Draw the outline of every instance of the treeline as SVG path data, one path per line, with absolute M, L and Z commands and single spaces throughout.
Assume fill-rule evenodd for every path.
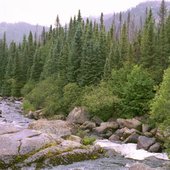
M 52 116 L 58 114 L 66 114 L 75 106 L 85 106 L 92 115 L 97 115 L 105 120 L 111 117 L 126 117 L 141 116 L 150 112 L 152 113 L 150 117 L 153 123 L 157 124 L 162 124 L 169 128 L 170 113 L 169 112 L 170 95 L 169 86 L 165 84 L 170 82 L 170 74 L 167 70 L 163 78 L 164 71 L 169 67 L 170 51 L 170 16 L 166 8 L 165 2 L 163 0 L 160 7 L 159 14 L 159 21 L 154 20 L 151 9 L 146 9 L 146 19 L 144 25 L 140 28 L 132 31 L 130 26 L 133 21 L 129 13 L 126 23 L 122 21 L 120 12 L 119 26 L 115 27 L 114 21 L 109 31 L 106 31 L 103 19 L 103 14 L 101 14 L 100 23 L 93 22 L 88 19 L 84 21 L 79 10 L 77 17 L 71 18 L 69 24 L 64 27 L 60 25 L 59 17 L 57 17 L 55 28 L 50 27 L 48 33 L 44 29 L 39 40 L 30 32 L 28 37 L 23 36 L 23 42 L 18 45 L 14 42 L 7 46 L 5 36 L 0 42 L 0 94 L 3 96 L 25 96 L 24 106 L 25 110 L 34 110 L 43 108 L 46 116 Z M 154 99 L 155 91 L 157 94 Z

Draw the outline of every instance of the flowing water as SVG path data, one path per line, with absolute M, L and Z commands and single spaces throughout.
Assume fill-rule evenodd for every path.
M 96 145 L 100 145 L 102 147 L 107 149 L 108 150 L 116 150 L 117 154 L 111 154 L 113 155 L 107 154 L 110 156 L 108 157 L 102 158 L 95 160 L 91 160 L 79 162 L 68 165 L 62 165 L 54 167 L 46 168 L 43 170 L 98 170 L 128 170 L 130 165 L 131 165 L 137 162 L 143 163 L 150 166 L 155 169 L 160 168 L 159 170 L 170 170 L 169 162 L 166 154 L 155 154 L 142 150 L 136 150 L 136 145 L 134 144 L 121 144 L 113 143 L 107 140 L 100 140 L 96 142 Z M 28 124 L 33 120 L 27 118 L 22 115 L 22 102 L 18 101 L 10 102 L 12 101 L 7 100 L 3 100 L 1 101 L 0 102 L 0 109 L 2 112 L 2 114 L 0 114 L 0 123 L 4 123 L 6 122 L 14 124 L 21 127 L 27 128 Z M 21 170 L 34 170 L 34 167 L 29 167 L 28 168 L 24 168 Z
M 5 100 L 0 101 L 0 109 L 2 112 L 2 114 L 0 116 L 0 122 L 4 122 L 11 123 L 16 125 L 21 126 L 26 128 L 28 125 L 32 120 L 27 118 L 22 115 L 23 111 L 22 110 L 22 102 L 20 101 L 16 101 L 12 102 L 7 99 Z

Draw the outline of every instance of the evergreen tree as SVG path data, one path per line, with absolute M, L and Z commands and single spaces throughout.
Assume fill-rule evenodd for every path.
M 5 72 L 8 59 L 8 51 L 6 41 L 6 35 L 5 32 L 2 40 L 0 40 L 0 61 L 1 65 L 0 70 L 0 95 L 1 93 L 2 87 L 4 82 Z
M 152 10 L 150 9 L 146 19 L 142 36 L 141 43 L 141 53 L 140 64 L 142 64 L 143 68 L 144 68 L 148 69 L 153 76 L 155 78 L 156 78 L 156 74 L 155 73 L 157 69 L 157 59 L 155 53 L 155 36 L 154 25 L 154 21 L 152 13 Z

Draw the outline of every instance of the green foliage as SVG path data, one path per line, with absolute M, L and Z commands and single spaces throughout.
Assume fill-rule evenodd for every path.
M 111 90 L 107 84 L 108 83 L 102 82 L 98 85 L 100 86 L 96 86 L 86 87 L 84 91 L 84 94 L 82 98 L 82 105 L 87 107 L 90 113 L 91 113 L 100 117 L 101 119 L 106 120 L 115 114 L 113 113 L 116 112 L 116 105 L 118 102 L 119 101 L 117 97 L 113 95 Z
M 160 86 L 159 90 L 157 91 L 156 95 L 151 104 L 151 120 L 157 124 L 165 124 L 166 121 L 169 120 L 170 120 L 170 87 L 170 68 L 168 68 L 165 72 L 164 74 L 163 81 Z M 166 123 L 167 125 L 169 124 Z M 170 127 L 170 124 L 169 125 Z
M 26 99 L 30 101 L 33 105 L 35 109 L 38 109 L 43 107 L 48 96 L 52 95 L 54 91 L 55 85 L 53 85 L 53 79 L 51 78 L 49 78 L 37 84 L 35 88 L 29 93 L 26 95 Z
M 96 139 L 97 138 L 93 137 L 85 136 L 82 140 L 83 145 L 92 145 L 93 143 Z
M 168 68 L 164 73 L 163 80 L 161 84 L 160 83 L 160 87 L 157 92 L 154 99 L 152 100 L 151 105 L 151 110 L 150 121 L 152 125 L 153 123 L 156 127 L 160 127 L 163 131 L 165 135 L 165 144 L 164 144 L 170 156 L 170 87 L 170 68 Z
M 128 83 L 124 84 L 124 92 L 122 102 L 123 115 L 124 114 L 128 116 L 140 116 L 146 114 L 149 110 L 149 101 L 154 97 L 153 88 L 154 83 L 150 75 L 144 70 L 140 67 L 138 66 L 134 66 L 134 67 L 130 73 L 127 77 L 127 82 Z
M 74 108 L 75 106 L 79 106 L 80 105 L 81 95 L 81 88 L 75 83 L 71 83 L 67 84 L 65 87 L 64 85 L 63 92 L 63 103 L 65 108 L 67 112 Z
M 27 100 L 24 100 L 23 105 L 24 112 L 28 113 L 30 111 L 34 111 L 35 109 L 33 105 Z
M 117 95 L 120 100 L 117 106 L 119 109 L 119 116 L 124 117 L 129 117 L 142 115 L 148 112 L 149 106 L 149 102 L 153 97 L 154 93 L 153 92 L 153 85 L 154 83 L 152 79 L 148 73 L 140 67 L 139 66 L 129 67 L 127 66 L 118 70 L 113 70 L 112 73 L 112 78 L 110 82 L 110 85 L 112 88 L 113 95 Z
M 25 96 L 30 92 L 32 91 L 35 86 L 35 83 L 31 81 L 28 81 L 21 90 L 21 94 L 24 96 Z

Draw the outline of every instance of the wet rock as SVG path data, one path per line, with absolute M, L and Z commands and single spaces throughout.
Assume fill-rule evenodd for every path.
M 149 147 L 148 151 L 151 152 L 160 152 L 161 150 L 161 144 L 157 142 L 158 143 L 156 143 Z
M 148 150 L 148 148 L 156 142 L 156 139 L 155 138 L 151 138 L 143 136 L 139 136 L 137 144 L 137 149 L 143 149 Z
M 82 124 L 87 121 L 89 121 L 89 116 L 90 118 L 89 113 L 84 109 L 86 108 L 79 107 L 75 107 L 69 114 L 66 120 L 69 122 L 73 123 Z
M 144 164 L 140 163 L 136 163 L 134 164 L 131 166 L 130 166 L 129 170 L 155 170 L 155 168 L 152 168 Z
M 96 124 L 95 123 L 90 121 L 87 121 L 83 123 L 84 124 L 79 127 L 82 129 L 87 129 L 91 130 L 95 128 L 96 126 Z
M 29 126 L 30 129 L 34 129 L 40 131 L 44 133 L 48 133 L 57 135 L 59 137 L 71 135 L 73 132 L 74 134 L 75 129 L 74 125 L 68 122 L 60 120 L 50 120 L 52 121 L 47 120 L 43 119 L 45 120 L 38 120 L 30 123 Z
M 142 123 L 136 119 L 134 118 L 132 119 L 117 119 L 117 121 L 121 129 L 122 128 L 127 127 L 129 129 L 136 129 L 140 131 L 142 127 Z
M 114 130 L 118 129 L 118 125 L 117 122 L 113 122 L 115 121 L 111 122 L 106 122 L 100 123 L 102 124 L 98 127 L 94 128 L 94 131 L 99 134 L 105 133 L 106 131 L 110 130 Z

